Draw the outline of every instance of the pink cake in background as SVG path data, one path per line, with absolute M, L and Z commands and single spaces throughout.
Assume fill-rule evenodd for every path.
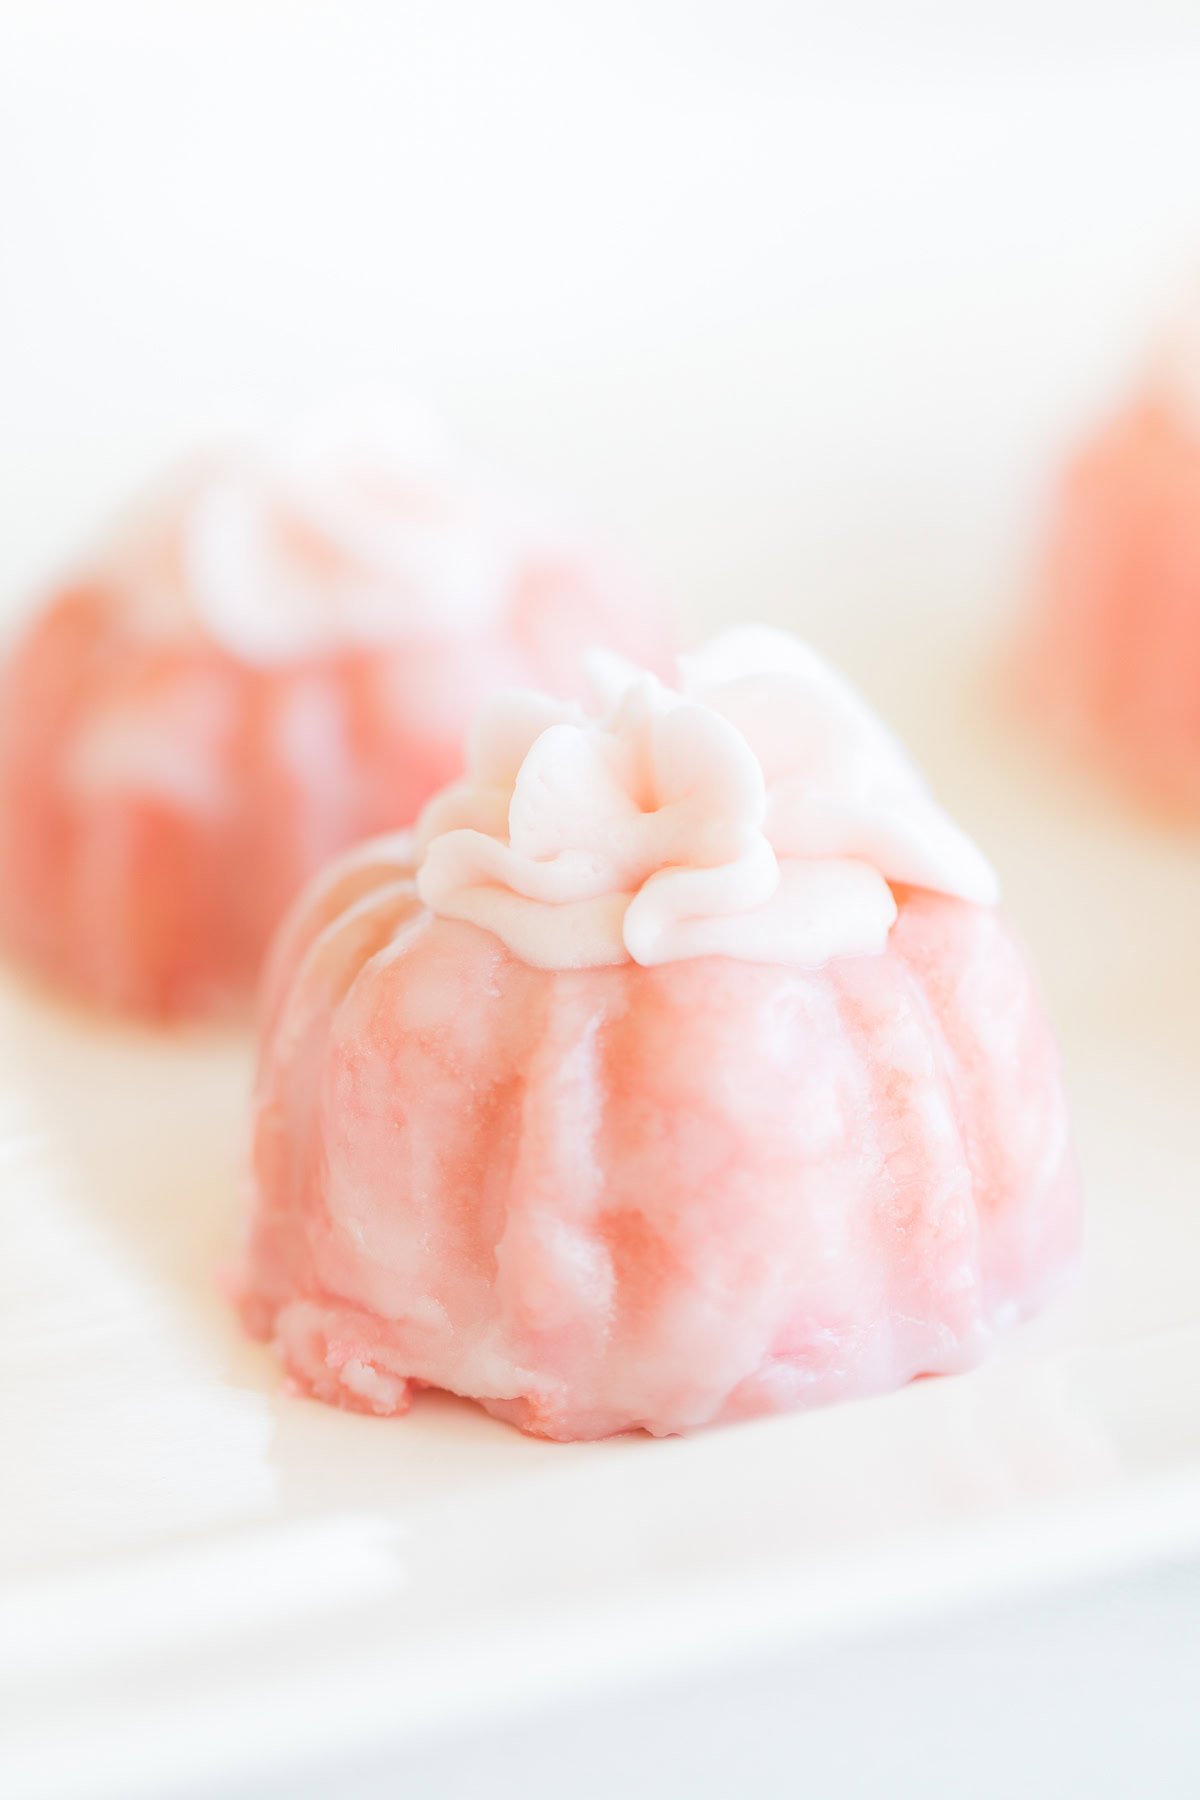
M 1200 301 L 1200 297 L 1164 339 L 1141 388 L 1125 409 L 1085 444 L 1065 476 L 1055 514 L 1028 666 L 1039 707 L 1083 754 L 1107 765 L 1155 804 L 1193 816 L 1200 813 Z
M 402 1412 L 419 1386 L 448 1388 L 536 1435 L 580 1440 L 642 1427 L 656 1435 L 888 1389 L 920 1375 L 962 1371 L 1059 1288 L 1077 1260 L 1080 1208 L 1057 1053 L 1022 954 L 998 912 L 991 868 L 933 800 L 902 749 L 850 688 L 804 646 L 775 632 L 733 631 L 682 662 L 678 691 L 608 656 L 592 663 L 597 692 L 589 709 L 524 693 L 494 698 L 476 722 L 465 778 L 430 803 L 416 832 L 367 844 L 325 872 L 291 912 L 269 963 L 255 1113 L 252 1208 L 237 1283 L 247 1327 L 274 1344 L 297 1387 L 329 1402 L 383 1414 Z
M 459 771 L 464 728 L 482 697 L 499 682 L 573 691 L 581 648 L 600 637 L 660 662 L 667 650 L 661 621 L 552 526 L 478 483 L 434 444 L 382 446 L 301 434 L 282 445 L 239 448 L 199 461 L 125 523 L 29 622 L 0 672 L 0 936 L 38 970 L 93 1003 L 163 1018 L 244 1008 L 272 929 L 302 884 L 332 853 L 372 832 L 411 822 L 428 796 Z

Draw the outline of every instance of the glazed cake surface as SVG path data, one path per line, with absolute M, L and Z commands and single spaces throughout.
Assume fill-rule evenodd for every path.
M 1058 493 L 1026 660 L 1027 682 L 1038 707 L 1069 745 L 1163 810 L 1194 818 L 1200 814 L 1200 296 L 1194 296 L 1160 336 L 1134 398 L 1086 442 L 1072 460 Z
M 1044 1303 L 1074 1264 L 1079 1205 L 1056 1051 L 1021 953 L 996 913 L 929 894 L 905 893 L 887 951 L 809 972 L 724 960 L 553 973 L 528 967 L 477 926 L 430 918 L 400 866 L 313 934 L 268 1035 L 256 1105 L 255 1216 L 243 1269 L 244 1312 L 254 1332 L 274 1340 L 295 1382 L 324 1400 L 378 1412 L 404 1411 L 414 1382 L 449 1388 L 538 1434 L 579 1439 L 641 1426 L 656 1433 L 887 1389 L 922 1374 L 953 1373 L 977 1363 L 999 1331 Z
M 829 899 L 793 869 L 763 939 L 777 960 L 755 955 L 769 902 L 729 912 L 760 856 L 752 834 L 730 828 L 722 880 L 685 891 L 723 909 L 713 921 L 677 911 L 679 861 L 670 862 L 653 933 L 597 877 L 597 864 L 547 842 L 584 815 L 579 779 L 596 802 L 585 829 L 612 869 L 646 868 L 648 831 L 680 855 L 683 810 L 694 803 L 708 833 L 719 805 L 691 759 L 671 801 L 640 787 L 647 741 L 666 762 L 684 723 L 666 739 L 627 696 L 616 705 L 630 759 L 598 740 L 556 746 L 561 792 L 531 751 L 554 726 L 500 711 L 477 741 L 466 782 L 429 808 L 419 832 L 369 843 L 326 872 L 290 916 L 274 948 L 264 997 L 250 1217 L 239 1277 L 246 1324 L 275 1345 L 296 1385 L 323 1400 L 379 1413 L 403 1412 L 419 1385 L 449 1388 L 537 1435 L 574 1440 L 638 1428 L 660 1434 L 887 1389 L 920 1375 L 960 1372 L 1064 1283 L 1078 1256 L 1079 1198 L 1056 1048 L 1021 951 L 993 904 L 903 883 L 881 883 L 891 912 L 881 920 L 874 886 L 841 888 L 833 923 L 796 915 L 795 895 Z M 941 815 L 904 814 L 904 785 L 879 774 L 893 742 L 872 739 L 837 814 L 821 814 L 820 841 L 891 841 L 895 855 L 926 855 L 928 874 L 988 892 L 987 867 Z M 781 758 L 759 814 L 774 843 L 794 842 L 813 795 L 783 808 Z M 523 892 L 517 909 L 482 838 L 487 816 L 509 850 L 545 852 L 533 877 L 520 859 L 502 867 Z M 596 756 L 639 786 L 636 810 L 605 788 L 606 828 L 592 784 Z M 545 899 L 547 867 L 563 859 L 590 900 Z M 528 837 L 515 827 L 522 769 L 538 797 Z M 724 771 L 719 785 L 732 821 L 756 803 Z M 699 926 L 720 928 L 725 953 L 689 953 Z M 569 930 L 558 911 L 545 937 L 542 908 L 585 905 Z
M 571 691 L 582 647 L 602 636 L 654 661 L 665 655 L 666 627 L 579 547 L 436 461 L 354 457 L 344 444 L 221 454 L 200 461 L 117 529 L 28 622 L 0 669 L 0 937 L 38 972 L 93 1004 L 163 1018 L 245 1010 L 272 930 L 304 881 L 338 850 L 377 831 L 406 824 L 461 767 L 463 731 L 476 707 L 497 683 L 518 682 Z

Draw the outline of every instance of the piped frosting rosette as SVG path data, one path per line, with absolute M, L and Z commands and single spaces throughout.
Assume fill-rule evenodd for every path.
M 681 661 L 676 689 L 614 656 L 598 652 L 589 660 L 594 699 L 590 707 L 517 690 L 500 693 L 483 709 L 469 743 L 466 777 L 430 803 L 418 826 L 419 893 L 431 912 L 485 927 L 527 964 L 556 970 L 628 963 L 654 965 L 710 955 L 805 968 L 883 950 L 897 913 L 894 885 L 924 888 L 990 906 L 999 898 L 996 878 L 987 860 L 934 800 L 918 770 L 873 711 L 819 655 L 787 633 L 756 627 L 731 629 Z

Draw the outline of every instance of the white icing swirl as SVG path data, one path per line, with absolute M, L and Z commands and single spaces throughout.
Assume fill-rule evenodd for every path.
M 163 503 L 153 504 L 112 549 L 108 562 L 147 620 L 166 622 L 184 608 L 206 635 L 245 662 L 270 665 L 352 647 L 385 644 L 414 634 L 437 635 L 471 630 L 507 605 L 534 546 L 544 550 L 551 533 L 514 500 L 478 483 L 435 433 L 382 433 L 314 427 L 242 441 L 197 462 Z
M 750 626 L 727 632 L 681 662 L 678 692 L 607 653 L 589 659 L 597 701 L 594 712 L 528 692 L 503 692 L 483 708 L 469 743 L 466 778 L 430 802 L 418 826 L 418 891 L 433 913 L 482 925 L 533 967 L 567 969 L 634 961 L 648 965 L 710 955 L 803 967 L 882 950 L 897 913 L 892 882 L 926 888 L 993 905 L 999 893 L 992 867 L 933 799 L 899 743 L 848 684 L 808 647 L 783 632 Z

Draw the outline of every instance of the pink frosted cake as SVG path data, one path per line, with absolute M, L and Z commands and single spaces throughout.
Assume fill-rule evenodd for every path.
M 589 710 L 524 692 L 494 698 L 474 726 L 466 778 L 432 801 L 415 832 L 369 843 L 324 873 L 288 917 L 268 967 L 256 1112 L 253 1206 L 237 1284 L 248 1328 L 274 1344 L 299 1390 L 381 1415 L 405 1411 L 415 1387 L 448 1388 L 536 1435 L 578 1440 L 639 1428 L 660 1434 L 858 1395 L 974 1365 L 1000 1331 L 1044 1303 L 1075 1263 L 1081 1219 L 1057 1054 L 1022 955 L 998 913 L 991 868 L 934 801 L 900 747 L 848 686 L 804 646 L 778 633 L 746 628 L 683 660 L 678 692 L 612 657 L 592 660 L 597 696 Z
M 1200 815 L 1200 302 L 1167 338 L 1137 398 L 1081 450 L 1069 470 L 1059 498 L 1040 601 L 1031 666 L 1039 706 L 1086 755 L 1111 767 L 1150 799 L 1171 810 Z
M 271 931 L 304 880 L 335 851 L 373 832 L 411 822 L 428 796 L 460 771 L 463 730 L 483 695 L 500 682 L 576 689 L 581 648 L 600 637 L 657 661 L 665 649 L 655 618 L 553 529 L 473 481 L 440 453 L 297 437 L 285 447 L 243 448 L 200 462 L 126 524 L 29 623 L 0 672 L 0 937 L 42 972 L 95 1003 L 162 1017 L 225 1011 L 246 1003 Z

